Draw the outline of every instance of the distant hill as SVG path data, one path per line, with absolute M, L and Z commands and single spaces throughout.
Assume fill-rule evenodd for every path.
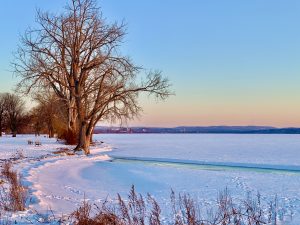
M 95 128 L 94 133 L 216 133 L 249 134 L 300 134 L 300 128 L 279 128 L 267 126 L 181 126 L 172 128 L 158 127 L 109 127 L 99 126 Z

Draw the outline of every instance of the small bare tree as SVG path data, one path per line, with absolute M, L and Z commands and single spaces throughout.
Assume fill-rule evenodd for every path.
M 149 72 L 142 82 L 137 82 L 137 75 L 143 72 L 141 68 L 133 64 L 129 58 L 120 54 L 118 48 L 122 41 L 125 34 L 125 24 L 106 24 L 94 0 L 70 0 L 70 4 L 66 7 L 66 11 L 60 15 L 38 12 L 37 16 L 38 28 L 28 30 L 25 34 L 15 62 L 15 72 L 22 77 L 19 87 L 27 92 L 34 88 L 46 88 L 51 87 L 58 97 L 65 101 L 68 107 L 68 128 L 78 133 L 78 145 L 76 149 L 83 149 L 88 155 L 91 136 L 95 126 L 102 119 L 130 119 L 136 116 L 141 109 L 137 101 L 139 93 L 144 92 L 156 95 L 159 99 L 164 99 L 170 95 L 168 80 L 162 77 L 160 72 Z
M 35 120 L 37 127 L 38 128 L 44 124 L 47 128 L 48 134 L 49 134 L 49 138 L 52 138 L 54 135 L 54 124 L 56 117 L 60 116 L 59 110 L 61 110 L 57 108 L 62 106 L 58 103 L 60 103 L 60 99 L 50 90 L 46 90 L 48 91 L 37 92 L 35 93 L 34 98 L 35 100 L 38 104 L 34 112 L 33 112 L 35 116 Z
M 2 93 L 0 95 L 0 137 L 2 136 L 2 132 L 4 127 L 4 124 L 6 116 L 6 100 L 5 95 L 6 94 Z
M 5 109 L 7 113 L 7 122 L 10 129 L 13 137 L 16 137 L 18 130 L 23 124 L 24 108 L 24 103 L 18 95 L 8 93 L 4 95 L 5 101 Z
M 30 113 L 32 120 L 32 125 L 34 132 L 36 136 L 40 136 L 41 132 L 44 131 L 45 123 L 44 115 L 44 111 L 42 107 L 39 105 L 31 109 Z

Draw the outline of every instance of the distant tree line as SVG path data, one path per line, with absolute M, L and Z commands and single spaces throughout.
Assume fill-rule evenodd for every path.
M 55 95 L 48 92 L 49 93 L 37 94 L 34 97 L 35 103 L 36 101 L 35 107 L 29 109 L 29 110 L 25 107 L 25 103 L 19 95 L 10 93 L 0 93 L 0 137 L 3 133 L 10 134 L 14 137 L 18 134 L 34 134 L 38 136 L 42 134 L 48 134 L 50 138 L 54 137 L 54 134 L 56 134 L 58 138 L 66 139 L 65 134 L 66 136 L 65 129 L 67 122 L 65 115 L 66 108 L 62 102 Z

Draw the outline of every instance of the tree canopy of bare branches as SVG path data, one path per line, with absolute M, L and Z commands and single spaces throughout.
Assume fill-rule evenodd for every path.
M 37 29 L 27 29 L 24 35 L 14 63 L 15 71 L 22 79 L 18 86 L 22 90 L 28 93 L 33 90 L 50 87 L 60 99 L 66 103 L 68 110 L 68 129 L 72 130 L 78 134 L 78 145 L 76 149 L 83 149 L 88 155 L 91 136 L 94 128 L 99 121 L 105 119 L 121 120 L 134 118 L 141 110 L 138 100 L 139 93 L 145 92 L 154 95 L 160 99 L 164 99 L 170 95 L 170 85 L 167 79 L 162 77 L 159 71 L 148 72 L 142 81 L 137 81 L 139 76 L 144 70 L 133 63 L 130 58 L 122 55 L 118 48 L 122 43 L 125 33 L 125 24 L 107 24 L 103 18 L 94 0 L 71 0 L 64 13 L 57 15 L 46 12 L 37 11 Z
M 20 128 L 24 123 L 25 109 L 23 100 L 18 96 L 14 94 L 7 93 L 4 95 L 5 107 L 5 112 L 7 115 L 7 124 L 10 129 L 12 133 L 13 137 L 16 137 L 17 133 Z
M 45 127 L 47 128 L 47 132 L 50 138 L 54 137 L 55 128 L 56 121 L 60 120 L 59 121 L 59 123 L 65 123 L 65 115 L 66 113 L 65 106 L 64 102 L 61 102 L 61 99 L 56 96 L 51 90 L 45 90 L 41 92 L 36 92 L 33 97 L 36 102 L 37 102 L 37 106 L 36 107 L 32 109 L 32 114 L 34 118 L 34 125 L 36 133 L 37 134 L 39 134 L 41 130 Z

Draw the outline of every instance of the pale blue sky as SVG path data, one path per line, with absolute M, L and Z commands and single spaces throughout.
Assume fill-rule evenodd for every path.
M 149 69 L 161 69 L 166 76 L 172 81 L 176 95 L 163 103 L 157 103 L 153 100 L 144 97 L 140 98 L 145 110 L 142 118 L 131 123 L 133 125 L 163 125 L 167 126 L 186 125 L 216 125 L 220 124 L 239 125 L 250 125 L 300 126 L 300 0 L 250 0 L 246 1 L 234 0 L 196 0 L 153 0 L 149 1 L 133 0 L 129 1 L 111 0 L 98 0 L 104 15 L 108 21 L 120 21 L 124 19 L 128 26 L 128 34 L 122 47 L 122 51 L 130 56 L 137 64 Z M 29 26 L 34 26 L 36 8 L 58 12 L 68 2 L 61 0 L 11 0 L 1 2 L 0 13 L 0 27 L 1 31 L 0 40 L 0 91 L 9 91 L 17 79 L 12 79 L 9 63 L 12 59 L 12 53 L 17 47 L 19 35 Z

